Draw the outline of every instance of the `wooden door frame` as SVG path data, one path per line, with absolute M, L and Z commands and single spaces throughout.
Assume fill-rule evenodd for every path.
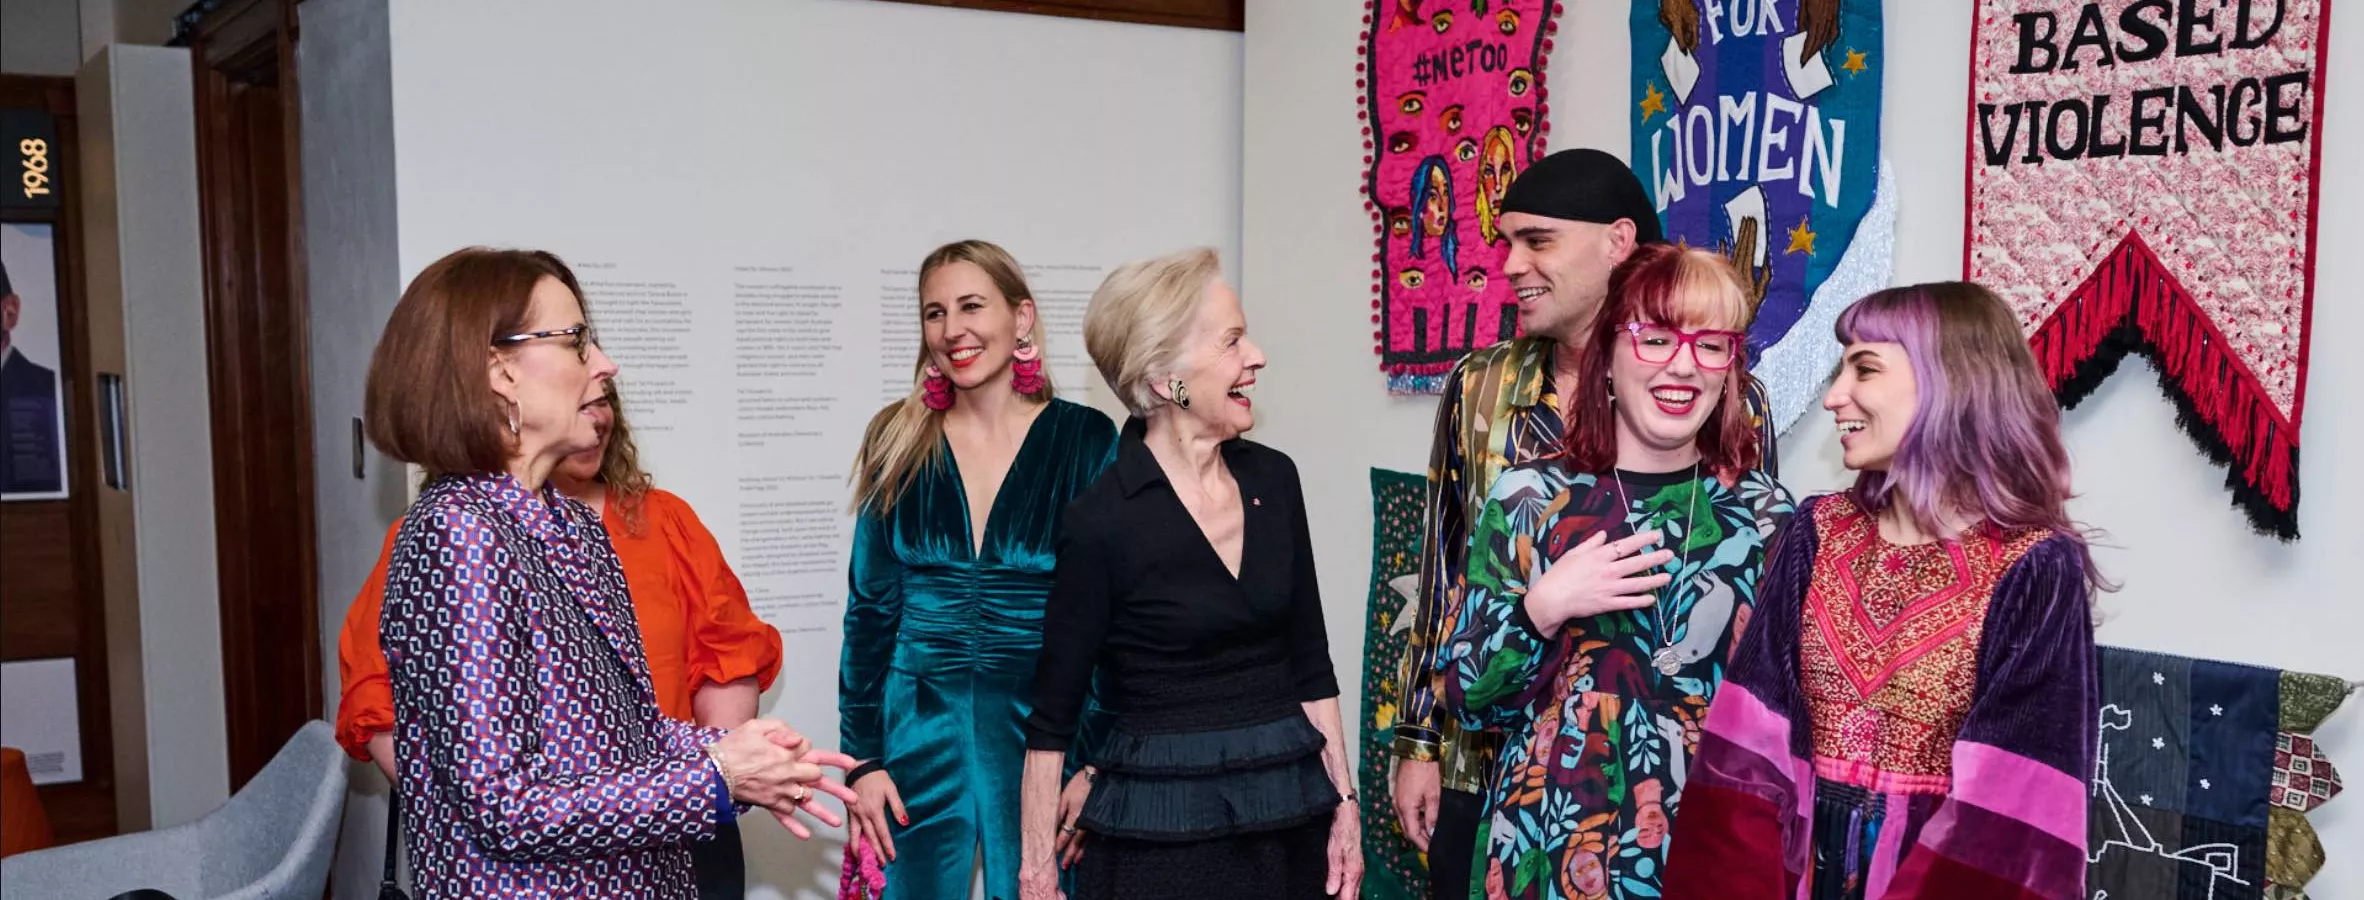
M 309 719 L 323 715 L 312 442 L 301 182 L 300 103 L 296 70 L 297 0 L 228 0 L 197 9 L 186 34 L 194 69 L 196 142 L 206 290 L 207 361 L 210 389 L 226 719 L 231 786 L 234 790 L 265 765 L 300 722 L 277 721 L 281 707 L 260 705 L 255 697 L 295 695 Z M 233 84 L 274 84 L 281 95 L 277 112 L 285 174 L 285 289 L 292 316 L 289 344 L 275 348 L 252 348 L 236 302 L 258 290 L 246 282 L 269 258 L 242 255 L 240 214 L 253 202 L 237 169 L 246 142 L 230 112 Z M 290 561 L 305 600 L 288 613 L 298 621 L 299 646 L 253 646 L 248 627 L 258 606 L 250 563 L 272 557 Z M 251 387 L 270 383 L 269 372 L 253 366 L 254 349 L 279 349 L 291 354 L 294 422 L 249 422 L 237 401 Z M 268 470 L 244 436 L 265 433 L 272 425 L 300 431 L 292 471 Z M 268 511 L 245 509 L 246 486 L 261 478 L 291 480 L 294 496 L 289 509 Z M 275 658 L 289 662 L 270 668 L 264 663 Z
M 76 584 L 83 596 L 76 642 L 76 678 L 83 779 L 75 784 L 46 785 L 38 789 L 58 842 L 65 843 L 115 835 L 119 828 L 114 761 L 99 500 L 100 492 L 109 489 L 101 473 L 99 411 L 90 346 L 91 341 L 82 228 L 80 153 L 74 78 L 0 74 L 0 107 L 44 110 L 53 117 L 58 139 L 52 153 L 52 189 L 61 201 L 55 215 L 23 210 L 0 211 L 0 223 L 51 222 L 59 255 L 56 284 L 59 319 L 60 377 L 64 377 L 69 470 L 67 508 Z

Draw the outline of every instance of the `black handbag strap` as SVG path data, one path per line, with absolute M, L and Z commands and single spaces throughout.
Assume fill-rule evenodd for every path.
M 379 900 L 410 900 L 398 885 L 397 870 L 399 858 L 400 812 L 400 798 L 398 786 L 390 784 L 388 795 L 388 809 L 385 827 L 385 847 Z

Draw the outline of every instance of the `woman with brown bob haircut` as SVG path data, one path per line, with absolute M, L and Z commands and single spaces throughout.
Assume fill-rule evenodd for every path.
M 824 777 L 822 766 L 848 768 L 852 759 L 819 750 L 782 722 L 757 718 L 726 732 L 665 717 L 657 705 L 624 574 L 593 510 L 556 492 L 550 477 L 564 458 L 599 445 L 596 423 L 616 366 L 601 350 L 586 318 L 579 284 L 561 260 L 546 252 L 468 248 L 428 265 L 403 293 L 374 352 L 365 391 L 368 436 L 388 456 L 423 467 L 428 480 L 404 517 L 388 566 L 380 638 L 392 679 L 397 780 L 415 889 L 424 898 L 519 895 L 691 898 L 697 894 L 687 843 L 712 839 L 743 805 L 763 806 L 801 838 L 810 831 L 792 815 L 799 809 L 832 826 L 840 820 L 814 800 L 816 788 L 852 801 L 852 792 Z
M 563 459 L 550 476 L 558 492 L 595 510 L 625 575 L 658 707 L 667 717 L 728 730 L 756 717 L 761 693 L 769 687 L 781 664 L 782 643 L 776 630 L 755 616 L 744 587 L 723 556 L 721 546 L 685 499 L 657 486 L 643 469 L 616 382 L 608 381 L 606 403 L 593 409 L 601 443 Z M 394 760 L 394 704 L 387 664 L 379 644 L 380 616 L 389 566 L 402 524 L 399 519 L 386 531 L 379 560 L 346 613 L 337 648 L 342 691 L 336 714 L 337 740 L 355 759 L 375 762 L 389 780 L 398 778 Z M 736 824 L 727 822 L 715 839 L 690 844 L 701 900 L 746 896 L 744 853 Z

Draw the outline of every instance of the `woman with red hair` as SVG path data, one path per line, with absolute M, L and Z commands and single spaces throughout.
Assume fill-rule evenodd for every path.
M 1753 311 L 1744 282 L 1724 257 L 1705 251 L 1653 243 L 1637 250 L 1610 277 L 1610 299 L 1587 341 L 1582 388 L 1569 396 L 1571 429 L 1559 454 L 1509 469 L 1496 481 L 1473 535 L 1467 593 L 1457 630 L 1444 652 L 1449 694 L 1466 728 L 1501 730 L 1507 739 L 1486 799 L 1492 815 L 1479 831 L 1486 866 L 1473 877 L 1487 899 L 1657 895 L 1670 823 L 1680 804 L 1684 769 L 1738 633 L 1745 624 L 1772 539 L 1790 517 L 1791 498 L 1760 466 L 1762 451 L 1746 405 L 1746 333 Z

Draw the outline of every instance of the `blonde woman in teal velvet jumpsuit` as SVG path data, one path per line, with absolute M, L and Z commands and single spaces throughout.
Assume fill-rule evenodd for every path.
M 853 840 L 867 840 L 887 857 L 888 898 L 966 898 L 981 853 L 987 897 L 1015 900 L 1020 852 L 1019 798 L 1029 694 L 1042 639 L 1042 612 L 1054 575 L 1062 509 L 1108 464 L 1117 436 L 1112 422 L 1097 410 L 1055 398 L 1045 366 L 1040 322 L 1018 264 L 1001 248 L 980 240 L 939 247 L 920 269 L 922 339 L 913 394 L 881 411 L 868 427 L 855 469 L 855 528 L 840 675 L 841 750 L 864 763 L 845 779 L 860 797 L 848 818 Z M 1079 804 L 1089 783 L 1079 775 L 1068 788 Z

